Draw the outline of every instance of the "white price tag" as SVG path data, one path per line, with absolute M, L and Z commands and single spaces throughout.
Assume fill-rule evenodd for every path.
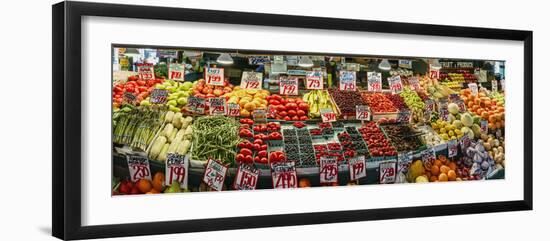
M 258 90 L 262 89 L 262 80 L 263 74 L 258 72 L 244 71 L 242 74 L 241 83 L 240 85 L 242 89 L 249 89 Z
M 294 76 L 286 77 L 288 76 L 280 76 L 279 81 L 279 94 L 282 95 L 298 95 L 298 78 Z
M 206 68 L 205 71 L 205 80 L 206 84 L 218 86 L 223 86 L 224 84 L 224 69 L 222 68 Z
M 183 82 L 184 82 L 185 70 L 185 66 L 184 64 L 170 63 L 169 65 L 168 78 L 176 81 Z
M 132 182 L 135 182 L 141 179 L 146 179 L 151 180 L 151 174 L 149 162 L 148 158 L 146 157 L 135 155 L 128 155 L 127 158 L 127 162 L 129 170 L 130 176 Z
M 388 79 L 390 89 L 393 94 L 398 94 L 402 92 L 403 91 L 403 87 L 401 79 L 402 78 L 398 75 L 390 77 Z
M 380 163 L 379 166 L 379 183 L 381 184 L 385 184 L 394 183 L 396 179 L 397 170 L 396 169 L 396 161 L 394 160 L 388 160 L 390 161 L 385 161 Z
M 404 68 L 411 69 L 412 67 L 412 60 L 398 60 L 398 65 L 399 67 Z
M 414 90 L 420 90 L 421 88 L 418 78 L 419 77 L 410 77 L 408 80 L 410 87 Z
M 297 188 L 298 184 L 297 175 L 294 161 L 288 161 L 290 162 L 271 163 L 271 168 L 273 187 L 276 189 Z
M 256 189 L 256 188 L 260 173 L 260 169 L 256 168 L 254 165 L 248 164 L 244 164 L 244 163 L 239 165 L 237 172 L 235 176 L 233 187 L 237 190 L 252 190 Z
M 209 111 L 210 111 L 210 115 L 225 115 L 226 113 L 225 106 L 226 108 L 226 99 L 223 97 L 219 97 L 221 98 L 209 98 L 209 102 L 210 106 Z
M 356 108 L 356 119 L 359 120 L 370 121 L 371 117 L 371 115 L 369 107 L 365 105 L 357 105 Z
M 412 163 L 413 158 L 413 154 L 412 152 L 409 152 L 405 153 L 398 153 L 398 158 L 397 169 L 398 173 L 407 173 Z
M 361 178 L 366 177 L 367 173 L 366 170 L 366 166 L 365 157 L 363 156 L 356 156 L 358 157 L 350 158 L 348 161 L 349 168 L 350 174 L 350 180 L 353 181 L 357 180 Z
M 144 80 L 148 80 L 155 79 L 154 70 L 153 64 L 147 63 L 139 63 L 141 64 L 137 64 L 138 72 L 139 79 Z
M 198 97 L 197 97 L 192 96 L 188 97 L 188 102 L 187 106 L 189 110 L 190 111 L 196 114 L 204 114 L 206 106 L 206 100 L 207 99 Z
M 371 92 L 380 92 L 382 89 L 382 78 L 381 73 L 373 72 L 367 72 L 368 91 Z
M 440 71 L 435 69 L 430 69 L 429 73 L 429 77 L 435 79 L 439 79 L 440 73 Z
M 232 117 L 240 116 L 240 108 L 239 104 L 235 103 L 227 103 L 227 116 L 234 116 Z
M 473 96 L 477 96 L 478 94 L 478 87 L 476 83 L 470 83 L 469 85 L 468 83 L 469 90 L 470 88 L 471 93 Z
M 208 186 L 217 191 L 221 191 L 223 188 L 223 186 L 225 178 L 228 168 L 218 161 L 211 159 L 209 159 L 206 166 L 204 176 L 203 175 L 203 180 Z
M 181 187 L 186 189 L 188 184 L 188 175 L 189 155 L 183 155 L 172 153 L 168 153 L 167 156 L 165 170 L 166 175 L 165 176 L 165 185 L 172 185 L 172 182 L 175 181 L 179 182 Z
M 306 89 L 314 90 L 317 89 L 322 89 L 324 88 L 323 83 L 323 73 L 320 71 L 308 71 L 306 75 Z
M 433 148 L 429 148 L 421 152 L 421 155 L 423 163 L 432 162 L 436 160 L 436 156 L 434 148 L 432 147 Z
M 320 172 L 319 170 L 320 178 L 320 183 L 338 183 L 338 169 L 337 158 L 335 157 L 321 156 L 320 159 Z
M 336 121 L 336 115 L 331 108 L 323 108 L 319 110 L 321 111 L 320 112 L 321 116 L 323 122 L 332 122 Z
M 448 150 L 448 155 L 449 157 L 453 157 L 457 155 L 458 151 L 458 145 L 457 140 L 451 139 L 453 140 L 449 140 L 447 144 Z
M 339 89 L 343 91 L 354 91 L 357 89 L 356 82 L 356 72 L 354 71 L 345 71 L 341 70 L 339 73 Z

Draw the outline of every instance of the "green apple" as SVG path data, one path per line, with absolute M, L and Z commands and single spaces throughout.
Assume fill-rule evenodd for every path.
M 187 103 L 187 97 L 182 97 L 178 99 L 177 102 L 178 104 L 182 105 L 186 105 Z
M 167 102 L 167 105 L 171 106 L 175 106 L 173 107 L 177 106 L 177 101 L 175 100 L 171 100 Z

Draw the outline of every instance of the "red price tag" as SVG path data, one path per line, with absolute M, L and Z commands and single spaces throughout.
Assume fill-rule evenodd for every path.
M 381 73 L 373 72 L 367 72 L 368 91 L 371 92 L 380 92 L 382 89 L 382 78 Z
M 366 177 L 367 173 L 366 170 L 366 166 L 365 157 L 363 156 L 356 156 L 358 157 L 350 158 L 348 161 L 349 168 L 350 174 L 350 180 L 353 181 L 357 180 L 361 178 Z
M 170 79 L 182 82 L 184 81 L 185 69 L 185 65 L 183 64 L 170 63 L 169 66 L 168 76 L 169 78 Z
M 338 166 L 336 157 L 332 157 L 322 156 L 320 158 L 320 172 L 319 170 L 320 178 L 320 183 L 338 183 Z
M 331 108 L 324 108 L 320 110 L 321 117 L 323 122 L 332 122 L 336 121 L 336 115 L 332 110 Z
M 402 83 L 401 78 L 398 74 L 397 76 L 389 77 L 388 80 L 390 89 L 393 94 L 397 94 L 402 92 L 403 91 L 403 87 Z
M 150 80 L 155 78 L 154 73 L 154 68 L 152 64 L 148 63 L 139 63 L 141 64 L 137 64 L 138 70 L 138 75 L 141 80 Z
M 224 69 L 222 68 L 206 68 L 205 71 L 205 78 L 206 84 L 219 86 L 223 86 L 224 84 Z
M 187 188 L 188 180 L 188 166 L 189 164 L 187 155 L 183 155 L 172 153 L 167 154 L 165 173 L 166 173 L 165 180 L 165 185 L 172 185 L 172 181 L 177 181 L 182 188 Z
M 323 73 L 319 71 L 308 71 L 306 74 L 306 89 L 314 90 L 317 89 L 322 89 L 324 88 L 323 81 Z
M 135 182 L 141 179 L 146 179 L 151 180 L 151 173 L 150 168 L 149 161 L 146 157 L 134 155 L 128 155 L 127 158 L 127 162 L 130 174 L 131 181 Z
M 235 116 L 240 116 L 240 108 L 239 104 L 233 103 L 228 103 L 227 106 L 227 111 L 228 109 L 227 116 L 232 116 L 237 117 Z
M 359 105 L 357 106 L 356 107 L 356 119 L 359 120 L 369 121 L 371 118 L 371 114 L 368 106 L 363 105 Z
M 379 165 L 379 183 L 381 184 L 385 184 L 394 183 L 396 179 L 397 170 L 396 169 L 396 162 L 395 160 L 391 160 L 389 161 L 381 162 Z
M 206 166 L 205 173 L 204 172 L 203 180 L 208 186 L 217 191 L 221 191 L 222 190 L 225 178 L 228 168 L 218 161 L 210 159 L 209 159 Z
M 343 70 L 339 72 L 339 89 L 343 91 L 355 91 L 357 87 L 356 84 L 356 72 L 354 71 L 343 71 Z
M 254 166 L 249 164 L 241 164 L 238 168 L 237 172 L 235 176 L 233 187 L 237 190 L 252 190 L 256 189 L 257 184 L 260 173 L 260 170 Z
M 273 187 L 276 189 L 297 188 L 297 183 L 298 183 L 296 170 L 294 161 L 288 161 L 290 162 L 272 163 L 271 165 L 272 175 Z
M 226 108 L 226 99 L 223 97 L 219 97 L 221 98 L 209 98 L 209 102 L 210 106 L 209 111 L 210 111 L 210 115 L 225 115 L 226 113 L 225 106 Z
M 242 89 L 250 89 L 259 90 L 263 87 L 261 86 L 262 80 L 262 73 L 256 72 L 244 71 L 242 74 L 241 83 L 240 85 Z
M 298 78 L 296 77 L 291 77 L 281 76 L 279 80 L 279 94 L 284 95 L 298 95 Z

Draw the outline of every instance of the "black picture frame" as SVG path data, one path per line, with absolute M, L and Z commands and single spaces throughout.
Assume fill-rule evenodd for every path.
M 533 210 L 532 169 L 532 141 L 533 81 L 532 77 L 533 61 L 533 31 L 528 31 L 405 23 L 268 14 L 144 6 L 80 2 L 61 2 L 52 6 L 53 25 L 52 54 L 53 129 L 52 172 L 53 176 L 52 213 L 53 236 L 62 239 L 78 239 L 177 233 L 298 225 L 420 217 L 525 210 Z M 86 226 L 81 226 L 81 137 L 81 52 L 81 20 L 82 16 L 94 16 L 184 21 L 305 28 L 435 36 L 461 37 L 523 41 L 524 45 L 524 181 L 524 190 L 523 199 L 510 201 L 379 209 L 275 215 L 160 222 Z

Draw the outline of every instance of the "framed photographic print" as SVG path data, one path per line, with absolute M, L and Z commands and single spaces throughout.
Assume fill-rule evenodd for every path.
M 61 240 L 267 227 L 522 210 L 532 210 L 532 31 L 526 31 L 299 16 L 79 2 L 62 2 L 53 6 L 53 234 Z

